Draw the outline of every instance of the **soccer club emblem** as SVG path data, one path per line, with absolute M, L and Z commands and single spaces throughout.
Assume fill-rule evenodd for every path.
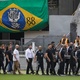
M 26 25 L 25 18 L 23 14 L 19 9 L 15 8 L 11 8 L 7 10 L 6 10 L 3 15 L 2 18 L 2 23 L 9 28 L 16 30 L 22 30 L 25 26 Z

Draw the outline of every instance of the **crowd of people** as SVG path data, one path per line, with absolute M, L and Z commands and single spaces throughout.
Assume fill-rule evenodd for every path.
M 74 42 L 70 42 L 68 38 L 67 39 L 66 35 L 63 35 L 63 36 L 58 45 L 55 45 L 55 42 L 51 42 L 50 45 L 49 43 L 45 53 L 43 53 L 43 48 L 42 46 L 38 46 L 38 50 L 34 53 L 32 50 L 32 45 L 29 45 L 25 51 L 25 57 L 27 65 L 26 74 L 34 74 L 39 75 L 39 68 L 41 68 L 42 75 L 61 75 L 59 76 L 64 75 L 79 75 L 80 61 L 80 40 L 79 36 L 77 36 Z M 0 47 L 0 70 L 2 69 L 4 74 L 8 74 L 6 73 L 9 72 L 15 74 L 16 74 L 16 72 L 17 70 L 19 74 L 22 74 L 20 69 L 20 65 L 19 50 L 19 46 L 20 45 L 16 44 L 14 49 L 13 50 L 13 46 L 11 42 L 6 49 L 6 46 L 3 44 L 1 44 Z M 32 62 L 33 60 L 37 63 L 37 68 L 35 72 L 33 69 Z M 44 59 L 46 60 L 47 66 L 45 70 L 44 69 Z M 6 58 L 6 63 L 4 66 L 4 55 Z M 56 71 L 55 67 L 56 69 L 57 63 L 58 65 L 59 66 L 57 71 Z M 60 45 L 60 50 L 58 50 L 58 48 Z M 8 68 L 8 69 L 5 68 L 9 67 Z M 31 73 L 30 71 L 31 69 Z
M 79 36 L 77 36 L 74 42 L 70 42 L 68 38 L 67 39 L 66 35 L 63 35 L 63 38 L 62 38 L 57 46 L 55 46 L 55 42 L 50 42 L 52 43 L 48 45 L 48 49 L 47 49 L 45 54 L 44 54 L 46 59 L 47 65 L 46 73 L 47 75 L 51 74 L 52 75 L 79 75 L 80 61 L 80 40 Z M 56 63 L 58 63 L 59 67 L 57 72 L 55 71 Z M 60 50 L 57 50 L 57 47 L 60 45 L 61 46 Z
M 5 45 L 4 43 L 0 44 L 0 72 L 1 74 L 1 69 L 2 69 L 4 74 L 7 74 L 7 72 L 11 72 L 9 73 L 13 72 L 13 74 L 17 74 L 15 72 L 17 69 L 20 75 L 21 74 L 19 66 L 20 65 L 19 62 L 20 64 L 19 59 L 19 52 L 18 48 L 19 50 L 19 46 L 20 45 L 16 44 L 14 50 L 13 49 L 13 45 L 11 41 L 9 44 L 10 45 Z M 14 64 L 14 71 L 13 68 L 13 62 Z M 4 61 L 4 58 L 6 58 L 6 61 Z M 7 71 L 6 72 L 6 70 L 7 70 Z

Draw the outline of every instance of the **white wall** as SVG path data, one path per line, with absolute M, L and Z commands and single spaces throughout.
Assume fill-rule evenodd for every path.
M 59 35 L 68 34 L 70 31 L 70 24 L 72 20 L 72 16 L 68 15 L 50 15 L 49 18 L 49 31 L 50 29 L 49 34 L 54 35 Z
M 48 35 L 49 35 L 49 31 L 26 31 L 28 32 L 24 32 L 24 38 L 28 38 L 23 41 L 26 43 L 32 39 L 29 38 L 35 38 L 39 36 Z

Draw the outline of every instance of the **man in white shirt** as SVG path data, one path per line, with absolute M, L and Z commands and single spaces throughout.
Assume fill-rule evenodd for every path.
M 29 69 L 30 69 L 32 74 L 34 74 L 34 72 L 32 66 L 32 62 L 34 55 L 33 51 L 32 50 L 32 45 L 28 45 L 30 46 L 25 50 L 25 55 L 27 63 L 26 75 L 27 74 L 29 74 Z
M 15 48 L 13 52 L 13 56 L 14 68 L 13 74 L 16 74 L 17 69 L 18 71 L 18 73 L 21 74 L 19 66 L 20 66 L 19 59 L 19 52 L 18 48 L 19 50 L 19 45 L 15 45 Z

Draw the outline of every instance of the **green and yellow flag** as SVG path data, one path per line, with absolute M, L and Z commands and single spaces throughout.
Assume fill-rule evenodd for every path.
M 0 32 L 20 32 L 24 31 L 31 30 L 35 31 L 43 29 L 48 25 L 48 1 L 46 0 L 0 0 Z

